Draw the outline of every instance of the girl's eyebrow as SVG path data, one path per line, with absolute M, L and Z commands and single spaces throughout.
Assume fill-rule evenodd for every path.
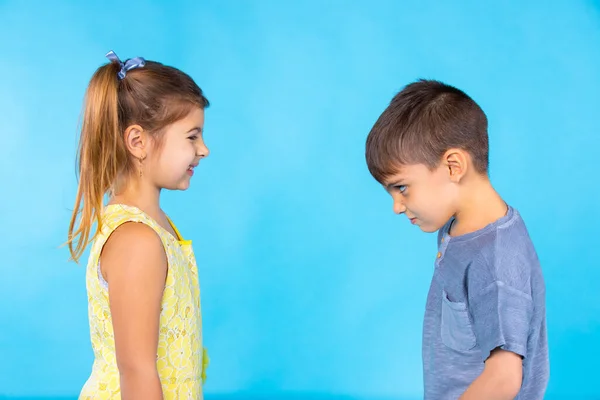
M 194 131 L 195 130 L 196 130 L 200 133 L 202 133 L 203 130 L 202 127 L 194 127 L 188 131 L 186 132 L 189 133 L 190 133 Z

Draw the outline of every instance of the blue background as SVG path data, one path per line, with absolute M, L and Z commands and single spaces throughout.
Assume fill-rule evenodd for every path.
M 67 263 L 68 252 L 63 246 L 76 190 L 75 159 L 78 119 L 86 83 L 111 48 L 123 59 L 139 55 L 179 67 L 193 76 L 213 103 L 206 113 L 206 141 L 213 153 L 196 173 L 190 191 L 164 194 L 163 207 L 195 246 L 201 273 L 205 341 L 212 358 L 206 390 L 208 399 L 260 398 L 371 399 L 416 399 L 422 397 L 421 322 L 435 255 L 435 235 L 425 235 L 392 213 L 392 201 L 367 172 L 363 144 L 373 123 L 402 85 L 420 77 L 441 79 L 466 91 L 484 108 L 490 121 L 491 177 L 498 191 L 524 215 L 546 274 L 551 376 L 547 399 L 600 398 L 600 387 L 595 383 L 600 355 L 599 242 L 598 117 L 600 113 L 600 2 L 594 1 L 481 2 L 405 1 L 182 1 L 137 3 L 130 1 L 49 2 L 0 0 L 0 183 L 0 225 L 2 229 L 0 273 L 0 396 L 76 396 L 90 371 L 91 362 L 83 266 Z

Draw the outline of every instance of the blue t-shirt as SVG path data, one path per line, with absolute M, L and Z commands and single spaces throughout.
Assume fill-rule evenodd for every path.
M 534 400 L 543 399 L 549 376 L 549 361 L 547 341 L 545 301 L 545 286 L 538 258 L 522 218 L 514 208 L 508 207 L 507 215 L 478 231 L 455 237 L 449 236 L 448 232 L 453 220 L 449 221 L 438 233 L 438 251 L 435 268 L 427 300 L 423 331 L 423 359 L 425 400 L 457 399 L 483 371 L 485 362 L 492 350 L 498 347 L 518 354 L 523 357 L 523 380 L 521 389 L 516 399 Z

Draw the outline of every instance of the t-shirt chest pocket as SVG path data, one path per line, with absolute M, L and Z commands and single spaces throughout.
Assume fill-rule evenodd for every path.
M 476 340 L 468 314 L 467 304 L 463 302 L 453 302 L 449 300 L 446 292 L 442 291 L 441 333 L 441 340 L 447 347 L 460 352 L 465 352 L 473 349 L 476 345 Z

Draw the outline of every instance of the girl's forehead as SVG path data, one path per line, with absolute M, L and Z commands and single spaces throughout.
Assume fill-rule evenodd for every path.
M 195 108 L 183 118 L 175 122 L 167 127 L 167 131 L 179 133 L 190 133 L 195 130 L 200 131 L 197 133 L 202 133 L 204 125 L 204 110 L 200 108 Z

